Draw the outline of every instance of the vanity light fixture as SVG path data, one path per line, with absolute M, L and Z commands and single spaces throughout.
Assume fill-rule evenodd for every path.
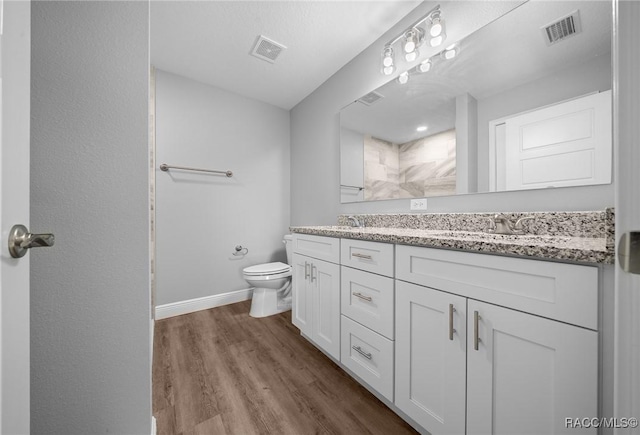
M 418 48 L 423 44 L 428 34 L 429 45 L 435 47 L 443 43 L 446 38 L 445 31 L 444 21 L 441 16 L 440 5 L 438 5 L 385 45 L 382 54 L 382 73 L 385 75 L 391 75 L 395 70 L 395 60 L 394 56 L 393 45 L 401 41 L 401 45 L 405 60 L 410 63 L 415 62 L 419 56 Z
M 407 70 L 399 75 L 397 79 L 400 84 L 405 84 L 408 82 L 409 78 L 409 73 Z
M 389 46 L 384 48 L 382 56 L 382 71 L 384 75 L 391 75 L 395 70 L 395 66 L 394 53 L 393 48 Z

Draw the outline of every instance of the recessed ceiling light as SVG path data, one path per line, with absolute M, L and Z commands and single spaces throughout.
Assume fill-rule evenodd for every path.
M 416 131 L 421 132 L 425 131 L 429 128 L 426 126 L 420 126 L 418 127 L 417 127 Z

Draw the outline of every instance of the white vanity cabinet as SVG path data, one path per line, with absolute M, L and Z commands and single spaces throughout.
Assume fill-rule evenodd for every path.
M 466 320 L 466 298 L 400 281 L 396 281 L 396 296 L 396 378 L 395 405 L 433 434 L 443 433 L 465 434 L 466 354 L 467 335 Z
M 376 242 L 345 239 L 341 239 L 341 363 L 373 389 L 391 402 L 393 401 L 394 383 L 394 245 Z
M 302 234 L 295 234 L 293 238 L 293 291 L 292 322 L 309 339 L 328 354 L 336 359 L 340 359 L 340 290 L 339 239 Z
M 426 248 L 396 246 L 396 278 L 396 307 L 396 372 L 395 405 L 431 433 L 464 433 L 471 434 L 502 433 L 566 433 L 565 419 L 574 416 L 598 417 L 597 268 L 593 267 Z M 585 429 L 582 433 L 593 433 L 594 429 Z

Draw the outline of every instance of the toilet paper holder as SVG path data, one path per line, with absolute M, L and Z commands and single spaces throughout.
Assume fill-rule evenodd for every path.
M 232 255 L 237 256 L 243 256 L 247 254 L 248 254 L 248 248 L 244 247 L 241 245 L 236 245 L 234 249 L 235 249 L 235 252 L 232 253 Z

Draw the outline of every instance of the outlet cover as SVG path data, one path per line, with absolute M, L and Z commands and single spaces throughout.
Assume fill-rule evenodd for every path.
M 427 210 L 427 199 L 425 198 L 421 198 L 419 199 L 411 199 L 410 208 L 412 210 Z

